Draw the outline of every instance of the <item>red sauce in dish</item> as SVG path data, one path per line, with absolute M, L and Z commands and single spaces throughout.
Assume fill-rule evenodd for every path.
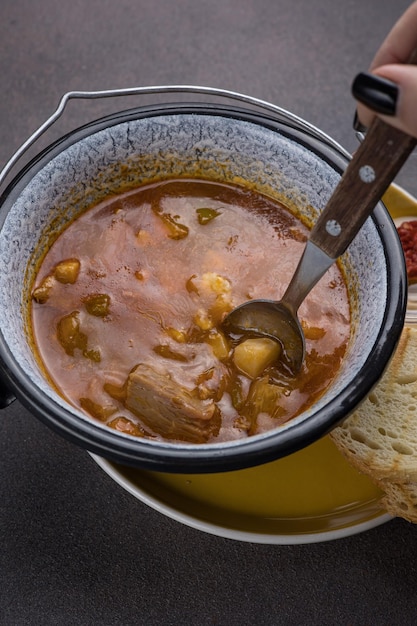
M 407 273 L 409 283 L 412 284 L 417 282 L 417 220 L 410 220 L 402 223 L 397 229 L 405 256 Z
M 235 366 L 234 347 L 218 328 L 226 312 L 250 298 L 280 299 L 300 257 L 308 231 L 306 227 L 278 202 L 241 187 L 197 180 L 172 180 L 149 185 L 109 198 L 84 213 L 58 236 L 41 263 L 32 292 L 32 327 L 35 346 L 46 374 L 63 397 L 92 417 L 115 429 L 135 436 L 198 443 L 237 439 L 266 431 L 288 421 L 312 404 L 328 387 L 338 371 L 350 333 L 350 313 L 346 286 L 340 269 L 335 264 L 302 304 L 299 313 L 306 334 L 307 356 L 301 372 L 295 379 L 277 362 L 268 363 L 261 373 L 251 377 Z

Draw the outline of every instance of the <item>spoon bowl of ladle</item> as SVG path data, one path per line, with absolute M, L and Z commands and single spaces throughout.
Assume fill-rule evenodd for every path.
M 375 118 L 364 140 L 353 157 L 311 232 L 295 272 L 281 300 L 277 301 L 257 299 L 243 303 L 231 311 L 222 322 L 222 328 L 228 334 L 244 338 L 248 336 L 268 337 L 280 342 L 284 362 L 294 375 L 301 369 L 305 356 L 305 339 L 297 313 L 299 307 L 308 294 L 330 267 L 346 250 L 402 166 L 417 143 L 416 139 Z

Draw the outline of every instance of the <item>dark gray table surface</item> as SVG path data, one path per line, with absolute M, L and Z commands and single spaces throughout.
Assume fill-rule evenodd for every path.
M 299 624 L 389 625 L 417 623 L 417 530 L 405 521 L 395 520 L 362 534 L 332 542 L 297 546 L 272 546 L 238 542 L 202 533 L 161 515 L 122 490 L 94 464 L 86 452 L 61 439 L 16 402 L 0 414 L 0 623 L 6 625 L 199 625 Z M 1 166 L 36 127 L 51 114 L 63 92 L 164 84 L 198 84 L 235 90 L 278 104 L 315 124 L 352 152 L 357 144 L 351 125 L 355 108 L 349 87 L 356 72 L 366 69 L 381 40 L 409 2 L 402 0 L 209 0 L 72 0 L 68 3 L 51 0 L 2 0 L 0 6 L 0 162 Z M 103 102 L 71 103 L 58 135 L 108 110 Z M 414 154 L 398 180 L 410 191 L 417 194 L 417 160 Z

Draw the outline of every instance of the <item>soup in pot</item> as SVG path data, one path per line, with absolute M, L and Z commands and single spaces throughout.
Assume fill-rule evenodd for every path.
M 280 299 L 303 251 L 308 229 L 289 210 L 275 200 L 242 187 L 206 181 L 180 179 L 154 183 L 108 198 L 85 212 L 60 233 L 43 258 L 32 291 L 31 320 L 35 349 L 45 374 L 62 396 L 94 419 L 128 435 L 163 440 L 208 443 L 243 438 L 268 431 L 295 417 L 316 401 L 337 375 L 350 334 L 350 314 L 347 288 L 340 268 L 335 263 L 300 306 L 299 315 L 306 337 L 306 357 L 301 371 L 295 377 L 287 368 L 280 344 L 270 339 L 253 337 L 241 339 L 227 337 L 221 330 L 221 320 L 236 305 L 253 298 Z

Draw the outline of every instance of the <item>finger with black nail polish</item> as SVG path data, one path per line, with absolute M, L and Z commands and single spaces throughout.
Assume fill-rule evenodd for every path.
M 360 73 L 355 78 L 352 85 L 352 93 L 355 99 L 377 113 L 390 116 L 395 116 L 396 112 L 396 108 L 399 90 L 397 85 L 391 81 L 369 73 Z

